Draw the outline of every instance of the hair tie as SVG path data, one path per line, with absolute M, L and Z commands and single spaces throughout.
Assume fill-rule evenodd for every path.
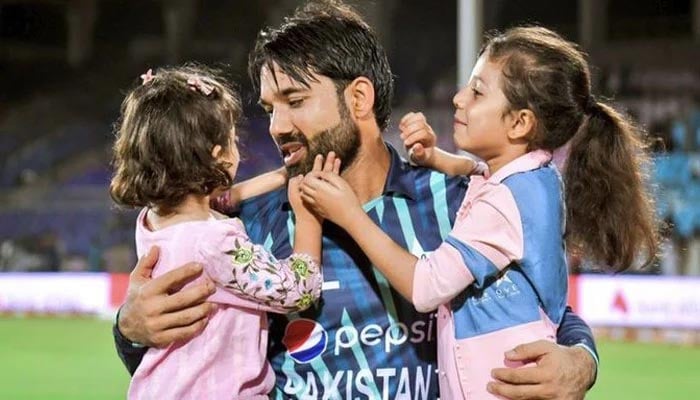
M 155 75 L 152 73 L 152 69 L 150 69 L 145 73 L 140 75 L 140 77 L 142 81 L 142 85 L 145 85 L 155 79 Z
M 210 84 L 205 82 L 198 76 L 195 76 L 188 78 L 187 83 L 190 88 L 195 91 L 199 91 L 206 96 L 209 96 L 214 90 L 214 86 Z

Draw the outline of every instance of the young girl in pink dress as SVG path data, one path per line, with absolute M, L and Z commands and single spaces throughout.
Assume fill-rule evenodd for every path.
M 307 309 L 319 298 L 322 281 L 320 265 L 321 235 L 320 221 L 304 207 L 300 199 L 298 177 L 290 180 L 288 195 L 296 220 L 294 253 L 286 259 L 278 260 L 260 245 L 251 242 L 240 219 L 226 217 L 210 209 L 210 198 L 221 194 L 231 186 L 239 162 L 235 124 L 241 112 L 239 98 L 226 83 L 212 72 L 199 67 L 187 66 L 142 74 L 142 84 L 131 91 L 123 102 L 114 151 L 115 174 L 110 187 L 111 196 L 120 205 L 143 208 L 138 217 L 136 231 L 137 254 L 142 257 L 152 246 L 160 246 L 160 257 L 152 275 L 158 276 L 192 260 L 203 264 L 206 277 L 215 283 L 217 290 L 208 300 L 219 304 L 202 333 L 187 342 L 176 342 L 163 349 L 150 348 L 133 376 L 128 393 L 130 399 L 266 399 L 274 384 L 274 373 L 266 361 L 267 341 L 267 312 L 286 313 Z

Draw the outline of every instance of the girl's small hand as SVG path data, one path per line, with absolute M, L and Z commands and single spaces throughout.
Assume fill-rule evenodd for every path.
M 225 190 L 221 195 L 217 196 L 210 196 L 210 208 L 221 213 L 226 215 L 230 215 L 235 209 L 235 205 L 232 200 L 230 190 Z
M 308 219 L 312 218 L 317 220 L 320 224 L 323 220 L 323 216 L 316 212 L 310 206 L 310 204 L 306 203 L 302 200 L 300 186 L 304 178 L 302 174 L 289 180 L 288 187 L 288 198 L 297 219 Z M 324 161 L 324 157 L 320 154 L 315 157 L 312 171 L 339 174 L 341 164 L 341 160 L 337 158 L 334 152 L 330 152 Z
M 324 161 L 324 156 L 320 154 L 316 155 L 312 169 L 312 171 L 319 172 L 321 171 L 326 172 L 330 172 L 339 175 L 340 173 L 341 161 L 336 155 L 333 151 L 332 151 L 327 154 Z
M 289 179 L 287 188 L 288 192 L 288 199 L 291 206 L 294 211 L 295 215 L 300 211 L 303 212 L 304 210 L 304 206 L 301 199 L 300 184 L 303 179 L 303 175 L 299 175 Z
M 437 139 L 432 127 L 428 124 L 424 114 L 419 112 L 415 113 L 411 112 L 404 115 L 399 124 L 400 136 L 404 143 L 405 148 L 408 150 L 410 160 L 416 164 L 428 167 L 432 166 Z
M 303 180 L 303 175 L 299 175 L 288 180 L 288 198 L 297 222 L 302 220 L 315 221 L 320 225 L 324 220 L 307 205 L 309 204 L 305 204 L 301 197 L 301 191 L 300 186 Z
M 352 189 L 346 181 L 335 172 L 323 171 L 313 171 L 306 175 L 301 185 L 301 196 L 304 202 L 310 206 L 314 211 L 322 217 L 331 221 L 342 227 L 346 227 L 354 220 L 357 212 L 364 212 L 361 207 L 360 203 Z

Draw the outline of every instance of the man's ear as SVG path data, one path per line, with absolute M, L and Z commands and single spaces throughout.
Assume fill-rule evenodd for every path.
M 534 135 L 537 124 L 537 119 L 534 113 L 529 109 L 519 109 L 511 112 L 509 117 L 510 119 L 510 126 L 507 134 L 509 139 L 513 141 L 520 141 L 528 139 L 533 135 Z
M 221 153 L 222 149 L 222 146 L 220 145 L 215 145 L 212 150 L 211 154 L 214 159 L 217 159 Z
M 372 83 L 367 77 L 358 77 L 351 82 L 347 87 L 345 91 L 346 100 L 348 103 L 348 108 L 355 119 L 360 120 L 373 119 L 374 117 L 373 110 L 375 98 L 375 91 Z

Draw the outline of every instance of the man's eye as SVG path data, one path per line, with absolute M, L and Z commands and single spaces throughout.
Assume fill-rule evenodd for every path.
M 295 108 L 296 108 L 300 107 L 303 103 L 304 99 L 290 99 L 289 102 L 290 107 Z

